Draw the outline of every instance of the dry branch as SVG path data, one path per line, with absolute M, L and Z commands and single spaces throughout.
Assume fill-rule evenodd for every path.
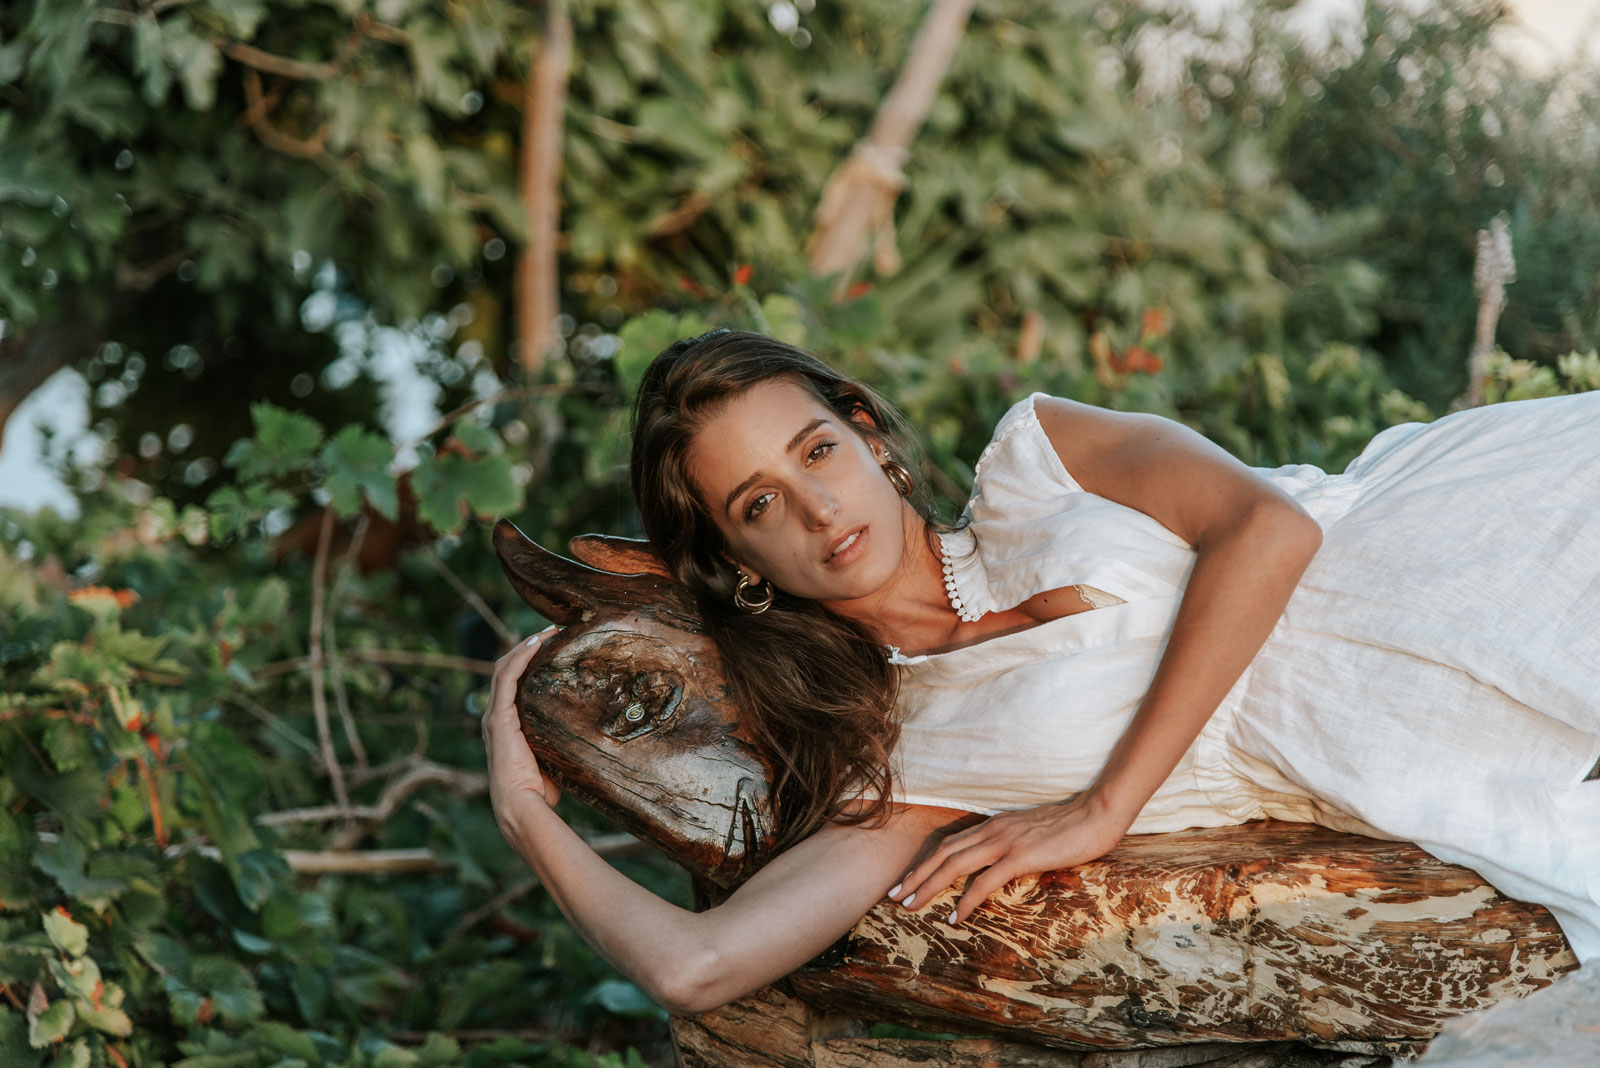
M 333 684 L 336 706 L 357 767 L 362 770 L 368 766 L 368 757 L 354 721 L 344 680 L 343 661 L 338 651 L 336 636 L 336 623 L 339 602 L 361 551 L 370 523 L 369 515 L 364 512 L 359 517 L 333 589 L 333 609 L 326 613 L 325 640 L 329 656 L 330 678 Z
M 324 157 L 331 126 L 326 122 L 310 138 L 298 138 L 283 132 L 271 123 L 267 117 L 271 110 L 269 99 L 263 92 L 260 77 L 256 70 L 246 67 L 242 73 L 247 103 L 247 107 L 241 118 L 266 146 L 283 154 L 299 158 L 320 159 Z
M 387 821 L 413 793 L 424 786 L 435 785 L 447 787 L 463 797 L 471 797 L 488 789 L 486 776 L 424 761 L 417 764 L 385 787 L 367 819 L 347 826 L 333 837 L 328 844 L 328 849 L 335 851 L 350 850 L 377 825 Z
M 282 855 L 292 871 L 301 874 L 374 874 L 429 873 L 449 870 L 449 865 L 439 859 L 429 848 L 361 851 L 316 851 L 284 850 Z
M 519 639 L 480 596 L 460 579 L 439 556 L 431 545 L 424 545 L 425 553 L 430 564 L 496 633 L 505 648 L 515 645 Z
M 324 658 L 322 640 L 327 566 L 335 515 L 331 508 L 323 512 L 312 573 L 312 601 L 308 655 L 313 713 L 317 728 L 320 755 L 331 782 L 336 801 L 341 808 L 347 808 L 349 803 L 348 792 L 332 741 L 324 688 Z
M 901 264 L 893 233 L 893 205 L 906 180 L 902 170 L 912 140 L 923 122 L 963 34 L 974 0 L 934 0 L 910 48 L 908 58 L 890 93 L 882 103 L 869 134 L 827 181 L 817 211 L 817 224 L 807 250 L 813 274 L 821 276 L 851 271 L 862 258 L 869 235 L 875 236 L 875 269 L 883 276 L 897 272 Z

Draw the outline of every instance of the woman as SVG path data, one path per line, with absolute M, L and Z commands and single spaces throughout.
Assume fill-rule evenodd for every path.
M 1177 423 L 1034 395 L 1007 412 L 979 463 L 965 527 L 941 530 L 911 504 L 912 485 L 885 404 L 806 354 L 758 335 L 721 331 L 673 344 L 647 369 L 636 403 L 631 477 L 648 535 L 666 563 L 698 595 L 737 692 L 779 759 L 777 788 L 788 848 L 719 907 L 696 915 L 667 904 L 615 873 L 553 814 L 554 788 L 542 779 L 516 723 L 515 685 L 543 635 L 500 661 L 485 726 L 494 806 L 503 831 L 594 947 L 670 1009 L 695 1012 L 727 1001 L 795 968 L 831 943 L 887 893 L 912 909 L 970 878 L 949 922 L 958 923 L 1010 878 L 1091 861 L 1128 833 L 1230 824 L 1269 815 L 1415 841 L 1444 859 L 1471 865 L 1506 893 L 1549 905 L 1582 959 L 1600 952 L 1600 783 L 1581 781 L 1600 753 L 1600 633 L 1594 599 L 1600 588 L 1600 394 L 1504 406 L 1386 430 L 1341 477 L 1306 467 L 1251 470 Z

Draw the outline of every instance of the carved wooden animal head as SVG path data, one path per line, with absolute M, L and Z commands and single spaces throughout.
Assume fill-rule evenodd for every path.
M 770 793 L 771 767 L 742 726 L 742 714 L 727 694 L 719 653 L 706 635 L 689 591 L 674 579 L 644 542 L 592 534 L 573 539 L 570 550 L 584 563 L 567 559 L 532 542 L 504 519 L 494 528 L 495 549 L 513 586 L 527 603 L 563 628 L 537 655 L 520 682 L 517 701 L 524 732 L 543 770 L 564 789 L 718 886 L 731 887 L 751 875 L 770 853 L 777 833 Z

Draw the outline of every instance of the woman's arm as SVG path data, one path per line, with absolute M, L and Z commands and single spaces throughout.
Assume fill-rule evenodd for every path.
M 1149 514 L 1194 547 L 1196 559 L 1164 654 L 1141 705 L 1090 789 L 1065 803 L 1003 813 L 947 839 L 902 880 L 899 896 L 916 908 L 962 877 L 976 873 L 950 920 L 963 921 L 988 895 L 1018 875 L 1067 867 L 1094 859 L 1114 846 L 1173 769 L 1270 634 L 1303 572 L 1321 544 L 1321 528 L 1290 497 L 1195 432 L 1159 416 L 1111 412 L 1064 399 L 1039 400 L 1040 423 L 1067 469 L 1086 490 Z
M 640 985 L 656 1001 L 674 1012 L 697 1012 L 721 1005 L 795 969 L 844 934 L 881 898 L 884 885 L 925 851 L 952 813 L 919 806 L 900 808 L 880 828 L 829 826 L 775 858 L 719 906 L 699 914 L 674 906 L 629 880 L 600 857 L 550 808 L 557 796 L 554 786 L 544 779 L 522 733 L 515 702 L 518 681 L 545 635 L 535 636 L 497 662 L 483 733 L 488 754 L 491 801 L 502 833 L 538 876 L 566 917 L 595 950 Z

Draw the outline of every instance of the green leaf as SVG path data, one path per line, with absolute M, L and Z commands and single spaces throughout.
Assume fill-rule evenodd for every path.
M 502 454 L 469 459 L 452 452 L 442 454 L 424 455 L 412 475 L 412 485 L 418 497 L 418 517 L 442 534 L 453 533 L 462 528 L 465 512 L 487 517 L 505 516 L 520 507 L 522 495 L 513 475 L 510 460 Z
M 29 1014 L 29 1044 L 36 1049 L 41 1049 L 65 1038 L 75 1020 L 75 1011 L 71 1001 L 67 999 L 58 999 L 37 1015 Z
M 250 407 L 255 429 L 254 438 L 236 441 L 223 461 L 227 466 L 236 468 L 242 479 L 253 479 L 286 474 L 302 470 L 310 463 L 323 439 L 323 430 L 315 420 L 303 414 L 289 411 L 267 402 L 257 402 Z
M 498 434 L 487 426 L 475 419 L 467 418 L 458 421 L 452 428 L 452 434 L 470 453 L 481 454 L 498 452 L 502 449 L 503 444 Z
M 250 1023 L 260 1017 L 265 1008 L 261 994 L 249 972 L 238 962 L 225 957 L 208 955 L 194 958 L 190 985 L 196 992 L 213 999 L 215 1009 L 230 1026 L 239 1026 Z
M 664 1011 L 637 986 L 625 980 L 604 980 L 591 990 L 586 1000 L 599 1005 L 614 1014 L 622 1016 L 645 1017 L 664 1017 Z
M 52 1063 L 51 1068 L 90 1068 L 92 1061 L 92 1056 L 90 1047 L 86 1037 L 81 1037 L 69 1045 L 63 1048 Z
M 209 111 L 216 100 L 216 82 L 223 66 L 221 54 L 209 38 L 196 33 L 186 19 L 173 18 L 163 28 L 162 50 L 166 59 L 176 71 L 189 107 L 196 111 Z
M 132 1022 L 127 1012 L 121 1008 L 103 1005 L 99 1006 L 78 1002 L 77 1007 L 78 1016 L 84 1022 L 97 1030 L 120 1037 L 128 1037 L 132 1032 Z
M 278 1021 L 265 1021 L 251 1030 L 250 1036 L 264 1046 L 281 1053 L 313 1063 L 320 1059 L 318 1048 L 310 1036 Z
M 144 960 L 162 974 L 170 977 L 180 983 L 187 984 L 191 966 L 190 954 L 183 944 L 167 935 L 157 932 L 151 932 L 139 936 L 134 942 L 134 949 Z
M 320 458 L 327 472 L 324 484 L 332 499 L 333 506 L 340 517 L 348 517 L 360 511 L 363 497 L 382 515 L 392 521 L 398 517 L 396 478 L 388 471 L 394 456 L 393 446 L 388 440 L 357 425 L 350 425 L 343 429 L 323 447 Z
M 46 933 L 56 948 L 73 957 L 80 957 L 87 951 L 88 935 L 88 928 L 74 920 L 63 908 L 56 908 L 44 914 L 43 923 Z
M 160 107 L 165 101 L 171 85 L 171 75 L 163 53 L 161 27 L 154 15 L 144 10 L 135 19 L 133 30 L 134 73 L 143 75 L 141 91 L 144 100 L 150 107 Z
M 68 772 L 90 764 L 93 752 L 88 729 L 69 720 L 53 720 L 45 727 L 41 741 L 45 750 L 50 756 L 57 770 L 61 772 Z
M 222 19 L 227 30 L 231 35 L 242 40 L 248 40 L 254 36 L 259 26 L 266 16 L 266 6 L 258 0 L 207 0 L 207 6 Z
M 37 1068 L 40 1062 L 39 1055 L 30 1048 L 29 1037 L 30 1031 L 29 1022 L 23 1014 L 0 1005 L 0 1063 L 10 1068 Z
M 766 323 L 766 331 L 773 337 L 793 346 L 804 346 L 807 339 L 806 313 L 800 303 L 792 297 L 785 294 L 770 294 L 761 304 L 761 311 Z

